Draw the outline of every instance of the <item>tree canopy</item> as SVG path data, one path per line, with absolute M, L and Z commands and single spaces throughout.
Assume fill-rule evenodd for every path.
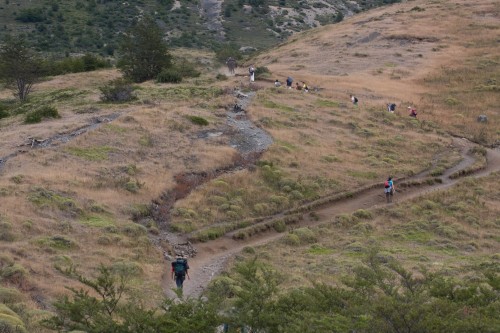
M 163 37 L 163 33 L 152 17 L 146 16 L 137 21 L 135 25 L 124 34 L 120 46 L 120 52 L 118 66 L 124 74 L 124 76 L 134 82 L 143 82 L 147 80 L 154 79 L 162 70 L 172 66 L 172 58 L 168 51 L 167 44 Z
M 30 49 L 22 38 L 14 38 L 8 35 L 3 41 L 0 50 L 0 78 L 5 82 L 6 86 L 14 90 L 14 95 L 21 101 L 25 101 L 31 91 L 33 85 L 39 80 L 42 75 L 41 61 L 38 55 Z

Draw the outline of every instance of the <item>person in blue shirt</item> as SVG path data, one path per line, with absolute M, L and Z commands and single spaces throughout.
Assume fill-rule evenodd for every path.
M 395 189 L 393 181 L 391 176 L 390 175 L 386 181 L 385 180 L 384 187 L 384 191 L 386 198 L 387 203 L 391 203 L 392 202 L 392 198 L 395 191 Z

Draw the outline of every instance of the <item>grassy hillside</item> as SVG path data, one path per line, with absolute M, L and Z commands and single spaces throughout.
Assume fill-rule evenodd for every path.
M 0 97 L 10 115 L 0 120 L 0 280 L 0 295 L 32 331 L 40 331 L 37 321 L 52 310 L 52 300 L 68 293 L 64 286 L 77 286 L 64 271 L 76 270 L 92 276 L 100 264 L 111 266 L 115 272 L 125 272 L 131 279 L 131 293 L 149 304 L 157 304 L 171 286 L 165 278 L 169 270 L 162 254 L 173 249 L 165 235 L 173 230 L 184 237 L 200 231 L 220 235 L 218 227 L 249 222 L 290 209 L 312 200 L 382 182 L 389 175 L 402 179 L 428 169 L 438 174 L 461 159 L 450 135 L 459 135 L 489 146 L 498 144 L 498 44 L 498 5 L 495 1 L 483 0 L 471 7 L 467 1 L 416 0 L 362 13 L 337 24 L 301 33 L 276 48 L 251 60 L 258 67 L 267 67 L 271 74 L 249 85 L 245 67 L 237 68 L 237 76 L 229 76 L 225 69 L 214 65 L 211 52 L 176 50 L 178 54 L 196 63 L 203 75 L 176 85 L 147 82 L 136 86 L 137 100 L 121 104 L 101 102 L 99 87 L 121 75 L 115 69 L 54 77 L 36 85 L 27 103 L 17 104 L 8 90 L 0 89 Z M 483 180 L 468 179 L 455 188 L 391 207 L 330 217 L 326 225 L 310 230 L 286 233 L 284 239 L 261 249 L 249 249 L 290 276 L 287 286 L 306 285 L 313 281 L 335 282 L 332 273 L 347 273 L 359 262 L 365 250 L 377 245 L 383 257 L 399 259 L 409 270 L 421 265 L 436 271 L 473 277 L 470 267 L 481 264 L 498 265 L 498 173 Z M 233 90 L 256 93 L 245 110 L 252 121 L 272 135 L 275 142 L 251 168 L 232 168 L 241 157 L 230 144 L 235 129 L 227 129 L 227 114 L 237 100 Z M 179 189 L 176 180 L 180 174 L 208 173 L 227 169 L 232 170 L 203 184 L 175 203 L 170 220 L 154 219 L 152 213 L 162 195 Z M 29 125 L 23 124 L 26 114 L 42 105 L 55 107 L 62 117 Z M 309 93 L 273 87 L 272 81 L 289 76 L 314 88 Z M 418 109 L 418 119 L 409 118 L 405 108 L 410 104 Z M 478 109 L 489 117 L 488 123 L 476 123 Z M 33 138 L 55 144 L 32 148 Z M 398 105 L 395 114 L 388 113 L 385 108 L 390 101 Z M 350 103 L 349 94 L 357 95 L 360 101 L 357 107 Z M 192 121 L 193 116 L 207 120 L 207 127 Z M 202 275 L 194 259 L 193 276 Z
M 226 36 L 224 41 L 233 42 L 240 46 L 245 46 L 260 49 L 275 45 L 287 38 L 290 34 L 340 20 L 344 16 L 369 8 L 399 1 L 390 0 L 309 2 L 292 0 L 273 1 L 224 1 L 217 12 L 212 13 L 213 4 L 207 1 L 175 0 L 89 1 L 69 1 L 47 0 L 34 2 L 25 0 L 17 1 L 5 0 L 0 6 L 0 20 L 2 24 L 0 31 L 0 37 L 6 34 L 23 35 L 39 50 L 58 54 L 93 52 L 106 56 L 113 56 L 120 35 L 130 26 L 132 21 L 145 14 L 154 16 L 165 32 L 166 36 L 173 46 L 200 47 L 209 47 L 214 43 L 222 41 L 216 36 Z M 210 23 L 215 22 L 216 26 Z

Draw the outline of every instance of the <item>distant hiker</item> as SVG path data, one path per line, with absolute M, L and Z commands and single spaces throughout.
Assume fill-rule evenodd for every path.
M 237 66 L 236 60 L 234 58 L 230 57 L 226 60 L 226 64 L 231 75 L 235 73 L 235 69 Z
M 296 90 L 302 90 L 302 85 L 301 87 L 297 81 L 296 85 L 295 89 L 296 87 Z
M 395 190 L 394 184 L 392 179 L 393 178 L 389 176 L 387 180 L 385 181 L 384 186 L 384 191 L 386 198 L 387 203 L 391 203 L 392 202 L 392 198 L 394 194 Z
M 178 255 L 180 256 L 177 256 L 176 260 L 171 263 L 172 268 L 171 271 L 172 279 L 175 280 L 177 288 L 182 289 L 183 287 L 183 283 L 185 279 L 186 275 L 190 280 L 189 272 L 188 274 L 189 266 L 186 257 L 182 255 Z
M 254 82 L 255 80 L 255 69 L 252 64 L 249 68 L 250 80 L 250 82 Z
M 408 106 L 409 116 L 412 117 L 417 118 L 417 114 L 416 109 L 415 109 L 410 106 Z
M 274 83 L 275 87 L 280 87 L 282 85 L 280 81 L 277 79 L 276 79 Z
M 352 95 L 350 95 L 351 102 L 352 102 L 354 106 L 357 106 L 358 105 L 358 101 L 357 97 L 356 97 Z
M 389 112 L 394 113 L 396 108 L 396 104 L 392 103 L 391 103 L 387 104 L 388 113 Z
M 302 88 L 304 91 L 305 92 L 309 92 L 309 88 L 305 82 L 303 82 L 303 84 Z
M 293 78 L 292 77 L 288 77 L 286 81 L 286 86 L 287 84 L 288 89 L 292 89 Z
M 477 118 L 477 122 L 486 123 L 488 122 L 488 117 L 485 115 L 479 115 Z

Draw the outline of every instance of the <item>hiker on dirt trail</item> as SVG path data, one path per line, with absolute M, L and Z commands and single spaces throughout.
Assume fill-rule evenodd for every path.
M 396 104 L 392 103 L 388 103 L 387 106 L 388 112 L 393 113 L 394 113 L 396 108 Z
M 186 275 L 190 280 L 189 272 L 188 274 L 189 266 L 187 260 L 187 259 L 184 255 L 181 255 L 177 256 L 176 260 L 171 263 L 171 271 L 172 279 L 175 280 L 177 288 L 182 289 L 183 287 L 183 282 L 184 282 Z
M 281 83 L 277 78 L 274 83 L 275 87 L 281 87 L 282 84 Z
M 252 64 L 249 68 L 250 80 L 250 82 L 254 82 L 255 80 L 255 69 L 253 65 Z
M 226 60 L 226 64 L 230 73 L 231 74 L 235 74 L 235 69 L 237 66 L 236 60 L 232 57 L 230 57 Z
M 298 82 L 296 82 L 296 86 L 295 89 L 298 90 L 302 90 L 302 86 L 300 86 Z
M 353 96 L 355 95 L 350 95 L 351 102 L 352 102 L 354 106 L 357 106 L 358 105 L 358 101 L 357 97 Z
M 410 106 L 408 106 L 409 116 L 412 117 L 417 118 L 417 114 L 416 109 L 415 109 Z
M 391 203 L 392 202 L 392 198 L 394 194 L 395 190 L 394 184 L 392 179 L 393 178 L 389 176 L 387 180 L 385 181 L 384 186 L 384 191 L 386 198 L 387 203 Z
M 309 92 L 309 88 L 305 82 L 303 82 L 303 84 L 302 88 L 304 91 L 305 92 Z
M 292 89 L 293 78 L 292 77 L 288 77 L 286 81 L 286 86 L 287 84 L 288 89 Z

